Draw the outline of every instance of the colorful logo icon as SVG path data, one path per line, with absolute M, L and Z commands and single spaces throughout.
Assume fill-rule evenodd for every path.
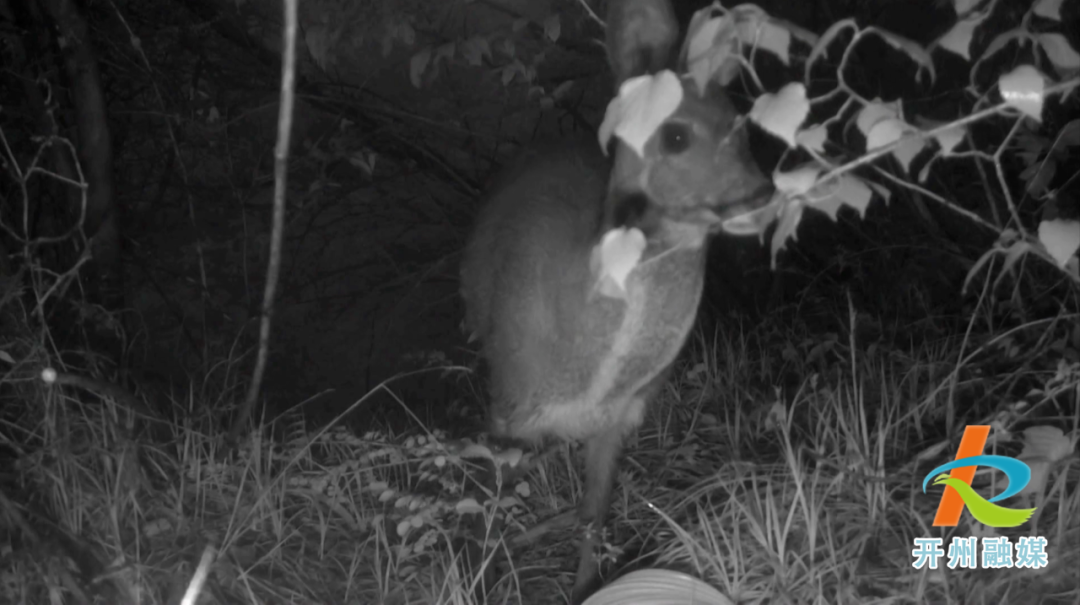
M 1027 521 L 1037 509 L 1011 509 L 994 503 L 1017 494 L 1027 485 L 1031 477 L 1031 471 L 1027 464 L 1012 457 L 982 454 L 991 427 L 984 425 L 966 426 L 955 460 L 931 470 L 924 479 L 922 486 L 924 494 L 928 483 L 933 479 L 933 484 L 946 486 L 933 523 L 934 527 L 953 527 L 957 525 L 962 511 L 966 506 L 977 521 L 989 527 L 1001 528 L 1016 527 Z M 971 484 L 978 466 L 988 466 L 1004 472 L 1008 480 L 1008 489 L 988 500 L 976 493 Z

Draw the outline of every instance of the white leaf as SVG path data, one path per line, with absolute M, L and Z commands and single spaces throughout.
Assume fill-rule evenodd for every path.
M 984 0 L 953 0 L 953 7 L 957 15 L 961 15 L 967 12 Z
M 777 189 L 790 197 L 805 194 L 813 187 L 822 171 L 822 168 L 816 164 L 806 164 L 789 172 L 777 172 L 774 176 L 774 184 Z
M 608 231 L 603 237 L 601 243 L 597 246 L 599 255 L 598 279 L 601 286 L 608 295 L 614 294 L 618 297 L 625 297 L 625 282 L 630 272 L 637 266 L 646 246 L 646 241 L 643 233 L 637 228 L 619 228 Z M 606 290 L 609 284 L 617 287 L 612 291 Z
M 1059 427 L 1042 425 L 1030 427 L 1024 430 L 1023 449 L 1018 459 L 1026 463 L 1031 471 L 1031 477 L 1028 483 L 1020 493 L 1043 493 L 1049 475 L 1049 471 L 1053 464 L 1073 454 L 1074 445 Z
M 891 154 L 899 161 L 906 171 L 910 171 L 910 165 L 915 156 L 925 148 L 927 144 L 925 139 L 921 137 L 909 137 L 901 142 L 898 146 Z M 909 133 L 914 131 L 914 129 L 909 129 Z
M 875 99 L 860 110 L 856 118 L 856 125 L 859 132 L 865 136 L 868 136 L 871 129 L 879 122 L 885 119 L 896 118 L 900 118 L 901 107 L 898 101 L 889 103 L 883 102 L 879 99 Z
M 867 150 L 871 151 L 886 146 L 898 140 L 906 133 L 908 126 L 905 122 L 897 118 L 886 118 L 879 121 L 871 127 L 867 135 Z
M 867 183 L 874 191 L 876 193 L 883 198 L 887 206 L 891 199 L 891 190 L 877 183 L 871 181 Z
M 508 448 L 494 455 L 492 460 L 498 465 L 502 465 L 504 464 L 513 468 L 519 464 L 523 456 L 523 451 L 519 448 L 512 448 Z
M 963 141 L 967 133 L 967 128 L 962 126 L 947 129 L 939 132 L 934 135 L 935 139 L 941 147 L 943 155 L 947 157 L 952 156 L 955 150 Z
M 1036 0 L 1032 11 L 1039 16 L 1056 21 L 1061 21 L 1061 8 L 1062 0 Z
M 505 510 L 509 510 L 516 506 L 522 506 L 521 501 L 515 496 L 509 495 L 499 499 L 497 503 L 498 508 Z
M 727 15 L 711 17 L 707 14 L 708 9 L 702 9 L 692 19 L 688 33 L 684 53 L 687 72 L 697 85 L 698 90 L 704 90 L 709 82 L 715 77 L 720 84 L 725 85 L 736 75 L 740 66 L 739 59 L 738 37 L 734 21 Z
M 824 153 L 824 145 L 828 136 L 828 130 L 825 125 L 819 124 L 803 130 L 799 131 L 796 135 L 795 139 L 797 143 L 809 149 L 820 153 Z
M 1072 440 L 1064 434 L 1062 430 L 1055 426 L 1039 425 L 1026 428 L 1023 432 L 1023 438 L 1024 448 L 1019 457 L 1023 459 L 1027 457 L 1042 457 L 1054 464 L 1072 455 L 1074 448 Z
M 599 141 L 602 149 L 606 150 L 612 134 L 624 142 L 639 155 L 643 157 L 645 145 L 655 132 L 677 109 L 681 103 L 684 94 L 682 84 L 677 76 L 669 70 L 665 70 L 655 75 L 647 75 L 629 79 L 622 84 L 618 95 L 610 103 L 599 131 Z
M 862 180 L 850 175 L 844 175 L 832 181 L 827 189 L 820 183 L 809 195 L 811 206 L 823 211 L 835 222 L 837 213 L 841 207 L 846 205 L 858 211 L 861 217 L 865 217 L 865 211 L 872 197 L 872 193 L 870 189 Z
M 468 497 L 470 498 L 465 498 L 456 503 L 455 510 L 458 514 L 469 514 L 482 513 L 484 509 L 474 498 Z
M 1044 98 L 1044 80 L 1041 74 L 1031 65 L 1022 65 L 999 77 L 998 84 L 1002 97 L 1007 104 L 1040 121 Z
M 1080 54 L 1071 46 L 1066 38 L 1061 33 L 1042 33 L 1037 35 L 1037 39 L 1051 61 L 1059 71 L 1069 72 L 1080 68 Z
M 1049 253 L 1057 262 L 1060 267 L 1064 267 L 1066 263 L 1076 252 L 1080 244 L 1080 222 L 1069 220 L 1056 219 L 1048 221 L 1042 221 L 1038 228 L 1038 236 L 1040 241 Z
M 780 26 L 763 14 L 755 14 L 752 18 L 741 20 L 738 27 L 740 39 L 747 45 L 754 44 L 758 48 L 768 51 L 774 55 L 786 66 L 790 64 L 791 32 L 786 28 Z
M 789 147 L 796 147 L 796 131 L 806 118 L 810 108 L 805 88 L 801 83 L 795 82 L 786 85 L 776 94 L 766 93 L 757 98 L 749 114 L 750 119 L 757 123 L 763 128 L 785 141 Z
M 493 460 L 493 455 L 490 449 L 485 446 L 480 444 L 470 443 L 460 450 L 458 454 L 461 458 L 470 459 L 474 459 L 478 458 L 482 459 Z
M 938 40 L 937 45 L 942 48 L 962 57 L 966 60 L 970 60 L 970 47 L 975 28 L 980 25 L 983 19 L 979 16 L 972 15 L 967 18 L 955 23 L 951 29 Z

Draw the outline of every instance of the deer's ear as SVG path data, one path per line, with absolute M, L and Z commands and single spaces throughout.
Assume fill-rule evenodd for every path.
M 608 57 L 617 87 L 628 78 L 655 73 L 670 66 L 672 52 L 678 38 L 679 29 L 669 0 L 607 0 L 607 33 L 606 40 Z

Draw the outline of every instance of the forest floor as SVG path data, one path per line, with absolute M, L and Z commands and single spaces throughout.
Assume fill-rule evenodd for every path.
M 1080 470 L 1075 449 L 1080 423 L 1076 401 L 1080 367 L 1071 337 L 1046 346 L 1042 361 L 1018 363 L 1014 372 L 1001 369 L 1019 355 L 1019 336 L 941 338 L 901 348 L 882 338 L 860 343 L 850 336 L 790 337 L 760 325 L 697 336 L 625 456 L 607 534 L 608 582 L 636 569 L 656 568 L 683 571 L 710 584 L 736 603 L 1077 603 L 1080 596 Z M 1 596 L 6 602 L 213 603 L 565 603 L 575 563 L 574 531 L 553 532 L 524 547 L 510 548 L 514 536 L 574 506 L 581 491 L 575 447 L 557 446 L 543 456 L 524 455 L 526 472 L 506 485 L 500 498 L 484 497 L 482 458 L 515 459 L 523 452 L 489 449 L 477 435 L 448 437 L 441 427 L 419 426 L 353 434 L 340 422 L 313 432 L 298 411 L 262 425 L 229 454 L 223 448 L 219 416 L 232 402 L 206 385 L 194 385 L 188 397 L 148 403 L 139 414 L 117 396 L 31 382 L 8 385 L 24 407 L 3 429 L 8 455 L 1 506 L 8 536 Z M 1022 493 L 997 503 L 1009 508 L 1037 508 L 1029 521 L 1018 527 L 993 529 L 975 520 L 967 507 L 956 527 L 932 527 L 943 486 L 921 487 L 928 472 L 954 459 L 966 425 L 991 426 L 983 453 L 1018 457 L 1033 471 Z M 1006 476 L 981 466 L 971 486 L 985 499 L 1005 490 Z M 205 556 L 207 573 L 198 600 L 180 601 Z M 918 541 L 941 550 L 937 565 L 916 565 Z M 463 565 L 464 545 L 484 555 L 476 566 Z M 621 602 L 614 587 L 592 602 Z M 368 414 L 361 399 L 351 413 Z

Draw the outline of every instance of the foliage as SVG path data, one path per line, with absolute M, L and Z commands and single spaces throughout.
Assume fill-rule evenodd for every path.
M 778 194 L 771 206 L 729 224 L 730 231 L 763 234 L 768 224 L 778 222 L 770 240 L 775 268 L 777 253 L 794 237 L 807 207 L 821 211 L 835 221 L 839 210 L 847 206 L 863 216 L 874 194 L 888 202 L 891 190 L 859 174 L 866 170 L 896 186 L 910 188 L 967 217 L 979 227 L 995 232 L 999 242 L 970 270 L 969 281 L 995 255 L 1004 256 L 1003 272 L 1008 272 L 1017 261 L 1030 253 L 1059 268 L 1075 283 L 1080 283 L 1075 253 L 1080 246 L 1080 221 L 1077 216 L 1058 217 L 1058 206 L 1047 184 L 1065 150 L 1080 147 L 1080 119 L 1066 123 L 1055 140 L 1043 139 L 1029 147 L 1019 187 L 999 159 L 1022 135 L 1029 142 L 1035 125 L 1043 120 L 1045 100 L 1067 95 L 1079 85 L 1080 56 L 1061 33 L 1036 30 L 1035 18 L 1060 27 L 1060 8 L 1056 2 L 1037 1 L 1025 15 L 1019 28 L 1005 32 L 989 42 L 970 70 L 969 92 L 976 98 L 967 113 L 942 124 L 919 116 L 907 118 L 902 100 L 888 101 L 867 98 L 844 77 L 864 40 L 876 37 L 916 65 L 916 76 L 934 81 L 936 73 L 932 52 L 937 48 L 969 59 L 978 26 L 999 6 L 995 1 L 966 10 L 964 2 L 955 5 L 961 21 L 928 48 L 876 26 L 860 27 L 854 19 L 840 20 L 819 37 L 793 25 L 774 19 L 753 4 L 724 9 L 719 3 L 696 14 L 688 30 L 687 75 L 701 88 L 714 80 L 727 87 L 745 66 L 749 79 L 761 89 L 761 80 L 744 56 L 774 55 L 785 67 L 791 65 L 796 50 L 808 50 L 802 65 L 803 80 L 783 84 L 777 93 L 764 92 L 756 98 L 748 117 L 787 146 L 773 174 Z M 994 168 L 997 188 L 987 199 L 1004 199 L 1009 220 L 998 225 L 923 187 L 932 169 L 964 159 Z M 671 100 L 655 93 L 648 100 L 655 108 L 636 112 L 632 118 L 642 123 L 622 129 L 646 140 L 661 121 L 653 113 L 671 114 Z M 984 144 L 971 133 L 979 123 L 1001 117 L 1013 123 L 1008 135 L 990 152 L 980 150 Z M 998 59 L 1015 42 L 1032 63 L 1024 65 L 1019 58 L 995 80 L 982 66 Z M 1021 216 L 1016 191 L 1039 202 L 1043 217 L 1033 230 L 1030 210 Z M 841 56 L 830 82 L 811 79 L 830 53 Z M 1066 79 L 1059 84 L 1039 70 L 1045 53 L 1050 68 Z M 884 158 L 893 158 L 900 167 L 899 175 L 878 166 Z M 608 111 L 619 113 L 626 86 Z M 920 154 L 922 166 L 914 183 L 909 180 Z M 993 86 L 1002 100 L 992 101 Z

